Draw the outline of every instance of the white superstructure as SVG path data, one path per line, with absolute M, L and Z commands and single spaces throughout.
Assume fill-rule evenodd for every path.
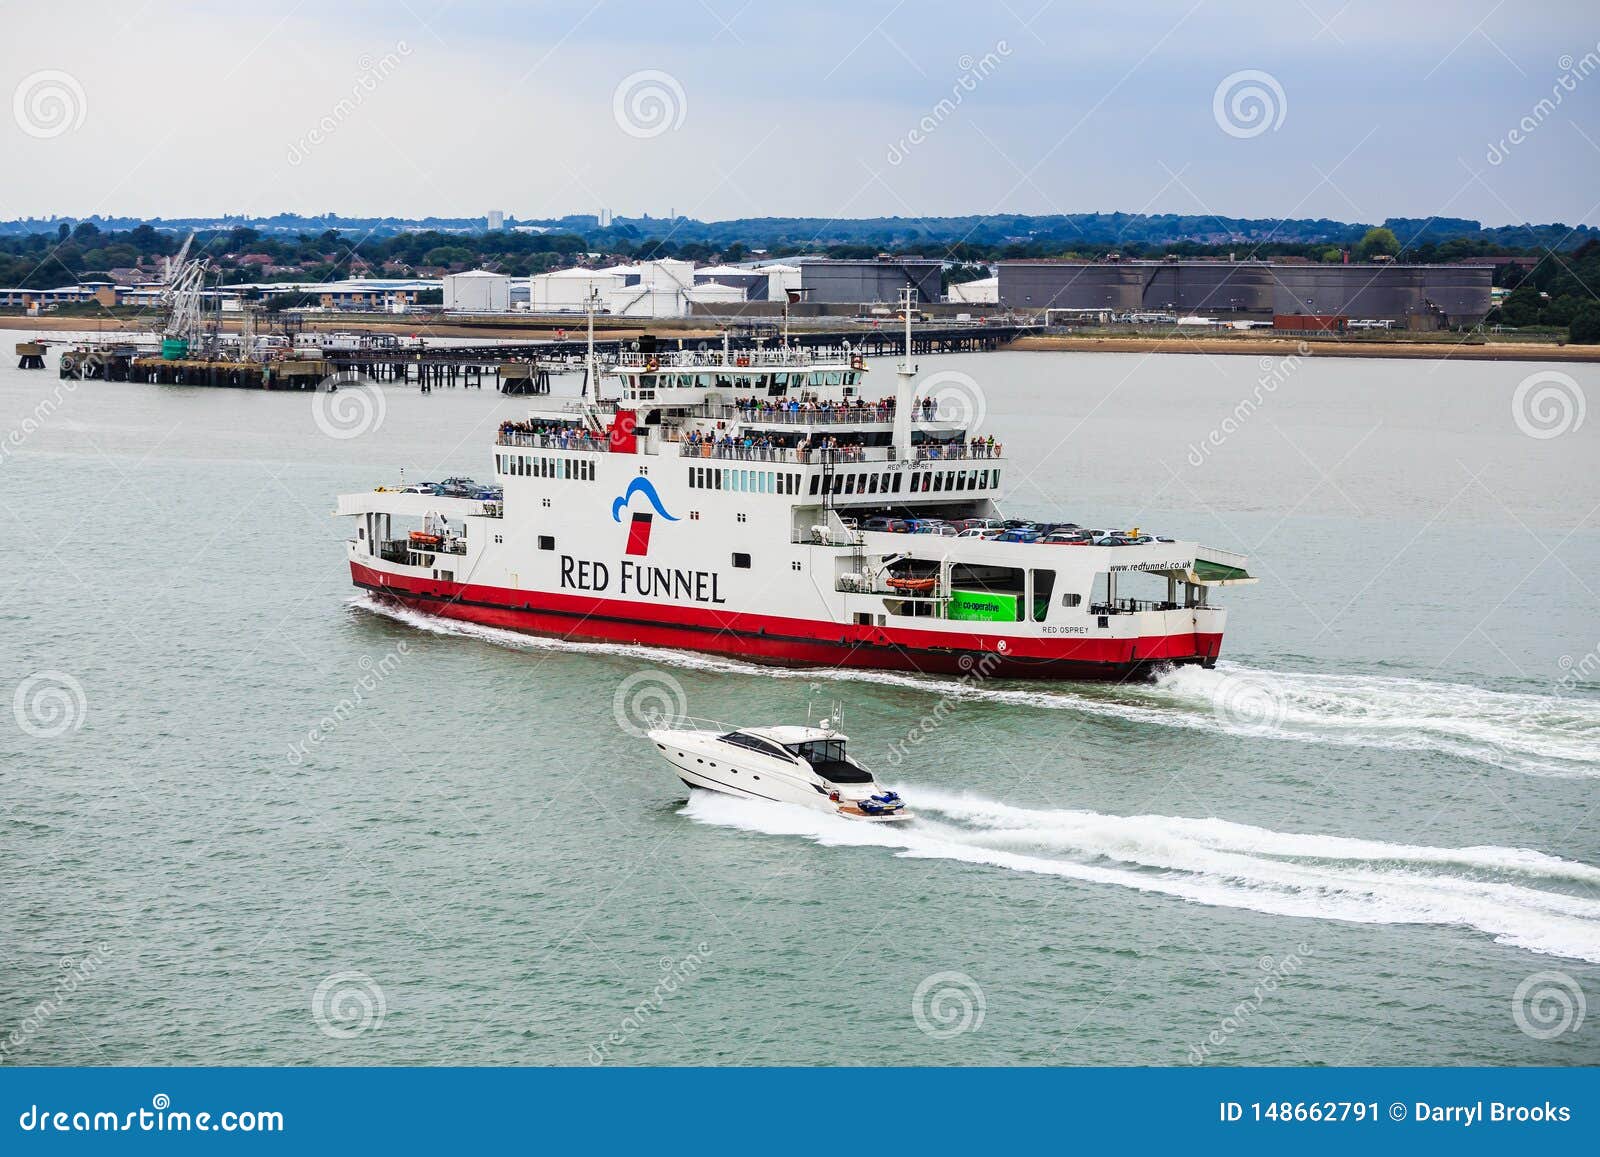
M 505 423 L 493 446 L 494 483 L 478 492 L 412 494 L 383 490 L 342 496 L 338 511 L 358 521 L 347 552 L 354 582 L 367 590 L 431 613 L 546 634 L 714 651 L 764 662 L 882 667 L 995 676 L 1125 678 L 1167 663 L 1213 663 L 1220 648 L 1226 613 L 1209 599 L 1214 587 L 1251 581 L 1242 556 L 1188 542 L 1092 524 L 1007 528 L 999 503 L 1012 466 L 1003 444 L 914 393 L 916 368 L 903 362 L 891 396 L 868 387 L 864 361 L 846 352 L 724 348 L 629 352 L 621 356 L 613 398 L 539 404 L 524 421 Z M 418 549 L 404 530 L 433 512 L 457 529 L 441 549 Z

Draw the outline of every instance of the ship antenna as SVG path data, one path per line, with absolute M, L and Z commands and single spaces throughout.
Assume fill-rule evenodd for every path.
M 590 293 L 587 300 L 587 340 L 585 376 L 582 396 L 587 397 L 592 383 L 594 388 L 594 401 L 600 401 L 595 354 L 594 331 L 594 313 L 599 291 L 591 285 Z

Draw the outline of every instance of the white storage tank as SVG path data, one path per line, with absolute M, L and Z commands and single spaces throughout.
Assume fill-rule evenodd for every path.
M 530 278 L 530 308 L 536 312 L 557 312 L 586 311 L 591 291 L 599 295 L 602 310 L 606 300 L 613 291 L 624 287 L 630 279 L 637 280 L 636 272 L 629 266 L 617 266 L 606 269 L 571 268 L 535 275 Z
M 981 279 L 960 283 L 950 284 L 946 299 L 950 303 L 998 304 L 999 280 L 997 275 Z
M 443 278 L 443 309 L 448 312 L 508 312 L 510 307 L 510 276 L 483 270 L 474 270 L 463 273 L 448 275 Z

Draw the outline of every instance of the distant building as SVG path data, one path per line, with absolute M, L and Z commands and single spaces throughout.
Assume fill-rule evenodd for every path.
M 697 286 L 712 283 L 741 290 L 743 301 L 759 301 L 768 299 L 771 281 L 770 275 L 766 271 L 748 267 L 723 265 L 703 267 L 694 271 L 694 279 Z
M 504 228 L 504 213 L 500 210 L 489 210 L 486 216 L 487 227 L 488 231 L 502 231 Z
M 495 313 L 508 311 L 510 307 L 510 276 L 483 270 L 474 270 L 445 276 L 443 280 L 443 307 L 446 311 Z
M 1491 265 L 1320 264 L 1270 261 L 1147 261 L 1077 262 L 1034 260 L 999 262 L 998 304 L 1024 312 L 1042 313 L 1046 309 L 1109 311 L 1113 314 L 1156 311 L 1182 315 L 1209 314 L 1265 317 L 1308 314 L 1401 321 L 1417 316 L 1441 317 L 1450 325 L 1475 326 L 1491 308 Z
M 901 290 L 909 286 L 917 290 L 919 302 L 923 304 L 937 302 L 941 299 L 941 262 L 933 258 L 886 256 L 863 260 L 807 258 L 795 259 L 800 271 L 800 287 L 808 303 L 841 304 L 895 303 Z
M 946 300 L 951 303 L 986 304 L 997 304 L 999 299 L 999 279 L 998 275 L 950 285 Z

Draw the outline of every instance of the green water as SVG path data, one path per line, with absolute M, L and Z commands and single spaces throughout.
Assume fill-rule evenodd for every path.
M 1546 440 L 1519 431 L 1510 399 L 1530 366 L 1309 360 L 1194 465 L 1190 449 L 1226 419 L 1263 373 L 1255 358 L 1001 354 L 927 361 L 974 377 L 1009 461 L 1010 510 L 1187 535 L 1250 554 L 1260 585 L 1223 592 L 1232 614 L 1222 667 L 1122 689 L 755 670 L 733 662 L 444 629 L 377 612 L 349 586 L 332 496 L 405 476 L 487 475 L 494 425 L 527 405 L 485 392 L 388 390 L 376 430 L 344 440 L 320 431 L 310 397 L 93 383 L 66 389 L 49 373 L 0 369 L 0 498 L 8 532 L 0 687 L 17 709 L 0 713 L 0 1055 L 5 1063 L 904 1064 L 1600 1064 L 1600 1008 L 1562 1028 L 1560 1000 L 1600 1000 L 1600 536 L 1599 421 Z M 795 721 L 840 702 L 855 752 L 906 796 L 919 819 L 892 831 L 686 792 L 629 727 L 650 694 L 737 723 Z M 1600 374 L 1564 365 L 1591 403 L 1600 406 Z

